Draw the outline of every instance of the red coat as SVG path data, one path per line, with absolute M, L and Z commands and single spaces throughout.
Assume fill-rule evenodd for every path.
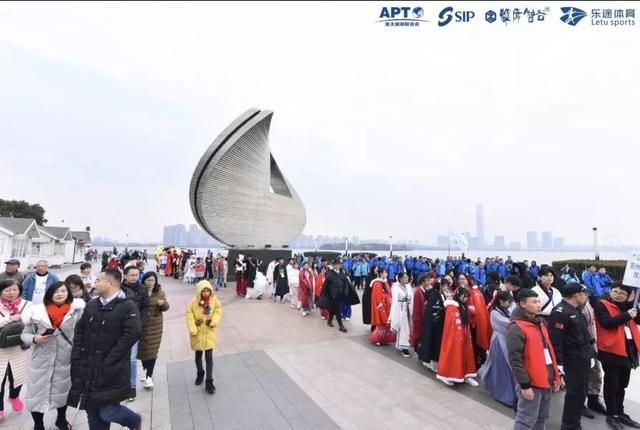
M 174 260 L 174 256 L 172 254 L 168 254 L 167 259 L 166 267 L 165 269 L 165 273 L 168 277 L 169 276 L 171 275 L 173 270 L 172 265 Z
M 371 293 L 371 326 L 385 325 L 387 324 L 390 312 L 392 299 L 390 289 L 387 283 L 380 280 L 374 280 Z
M 470 325 L 462 323 L 461 316 L 459 310 L 459 304 L 455 301 L 446 299 L 445 304 L 446 308 L 440 354 L 437 369 L 437 378 L 443 380 L 461 383 L 467 377 L 476 377 L 476 366 L 471 333 Z
M 322 295 L 323 286 L 325 278 L 325 274 L 323 273 L 318 273 L 315 278 L 315 297 L 318 298 Z
M 308 298 L 311 297 L 312 290 L 313 276 L 312 271 L 308 270 L 301 270 L 299 273 L 299 293 L 300 295 Z
M 474 285 L 469 292 L 469 307 L 473 306 L 472 311 L 473 316 L 472 323 L 476 331 L 476 345 L 481 349 L 487 351 L 489 350 L 492 333 L 492 329 L 486 303 L 482 294 L 478 287 Z
M 413 347 L 417 346 L 420 341 L 421 337 L 422 327 L 422 322 L 424 314 L 425 295 L 421 287 L 419 287 L 414 290 L 413 299 L 412 322 L 410 334 L 410 342 Z

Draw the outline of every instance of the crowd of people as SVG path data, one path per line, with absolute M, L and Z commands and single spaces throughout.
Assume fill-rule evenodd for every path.
M 89 262 L 82 263 L 79 273 L 69 275 L 62 281 L 48 269 L 48 263 L 43 260 L 36 262 L 35 271 L 25 276 L 20 270 L 20 260 L 12 259 L 5 262 L 6 271 L 0 274 L 0 378 L 2 382 L 0 393 L 0 421 L 4 416 L 4 402 L 5 386 L 9 389 L 8 399 L 13 411 L 20 412 L 25 409 L 31 413 L 35 430 L 44 429 L 44 414 L 51 409 L 57 409 L 56 428 L 72 429 L 66 417 L 67 405 L 86 410 L 90 429 L 108 429 L 112 421 L 130 429 L 140 429 L 141 416 L 121 404 L 124 400 L 135 401 L 137 388 L 137 360 L 141 361 L 144 372 L 140 380 L 144 389 L 153 390 L 153 373 L 163 334 L 163 313 L 169 309 L 169 303 L 155 271 L 144 272 L 144 262 L 129 258 L 122 266 L 110 267 L 108 263 L 96 277 Z M 199 338 L 201 329 L 194 335 Z
M 604 414 L 611 429 L 640 428 L 640 424 L 624 412 L 624 399 L 631 369 L 637 368 L 640 337 L 636 323 L 640 321 L 631 288 L 611 279 L 605 268 L 585 267 L 579 278 L 573 268 L 566 266 L 558 271 L 547 265 L 496 257 L 474 262 L 464 256 L 432 260 L 425 257 L 386 258 L 363 255 L 345 256 L 330 261 L 296 255 L 287 262 L 276 258 L 265 267 L 262 262 L 240 256 L 236 262 L 242 294 L 249 287 L 246 297 L 259 298 L 265 295 L 280 303 L 287 303 L 306 317 L 316 308 L 331 328 L 335 317 L 341 332 L 348 332 L 343 322 L 351 318 L 351 306 L 360 302 L 354 290 L 362 289 L 362 315 L 364 324 L 370 325 L 369 341 L 377 346 L 392 345 L 405 357 L 417 356 L 419 362 L 434 373 L 437 379 L 448 386 L 465 383 L 474 387 L 483 386 L 497 401 L 516 410 L 514 429 L 542 429 L 548 417 L 551 397 L 561 388 L 565 390 L 562 429 L 581 429 L 581 417 L 595 418 L 594 412 Z M 258 268 L 257 272 L 246 270 L 249 266 Z
M 593 412 L 605 414 L 610 429 L 640 428 L 639 424 L 624 412 L 624 400 L 631 370 L 639 366 L 640 317 L 634 303 L 634 289 L 613 280 L 603 268 L 585 267 L 579 278 L 574 269 L 567 266 L 558 271 L 546 265 L 493 258 L 473 262 L 464 256 L 439 259 L 404 257 L 386 258 L 350 254 L 330 261 L 295 254 L 289 261 L 275 259 L 266 264 L 255 257 L 239 255 L 234 263 L 237 295 L 252 299 L 269 298 L 308 317 L 316 310 L 329 326 L 347 332 L 344 322 L 351 319 L 351 306 L 362 303 L 362 322 L 370 327 L 369 341 L 376 346 L 393 345 L 404 358 L 415 357 L 446 386 L 464 383 L 474 387 L 482 386 L 495 400 L 516 410 L 514 429 L 542 429 L 548 417 L 551 397 L 561 388 L 565 388 L 562 429 L 581 429 L 581 417 L 594 418 Z M 175 276 L 176 270 L 195 286 L 194 296 L 186 308 L 186 324 L 196 367 L 195 385 L 204 385 L 205 392 L 213 394 L 213 350 L 223 307 L 214 292 L 226 286 L 228 265 L 225 257 L 208 252 L 203 261 L 188 251 L 165 250 L 157 257 L 159 272 L 146 271 L 142 253 L 113 251 L 96 277 L 90 263 L 81 264 L 80 271 L 61 280 L 48 270 L 47 261 L 37 261 L 34 272 L 24 276 L 18 260 L 9 260 L 0 276 L 0 420 L 4 413 L 4 389 L 8 385 L 8 401 L 14 411 L 31 411 L 35 429 L 44 429 L 44 413 L 57 409 L 56 427 L 70 430 L 65 414 L 68 405 L 86 410 L 91 429 L 106 429 L 112 421 L 130 428 L 140 428 L 141 417 L 119 403 L 136 399 L 138 359 L 145 373 L 140 378 L 144 389 L 154 389 L 153 373 L 163 333 L 163 315 L 170 307 L 159 276 Z

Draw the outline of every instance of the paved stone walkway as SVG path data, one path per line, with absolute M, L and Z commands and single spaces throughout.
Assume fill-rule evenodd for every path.
M 127 405 L 144 416 L 143 428 L 163 430 L 238 429 L 449 429 L 459 427 L 471 429 L 510 429 L 513 424 L 513 411 L 492 400 L 483 389 L 461 385 L 450 388 L 437 381 L 434 374 L 419 364 L 415 357 L 405 359 L 392 347 L 376 347 L 367 342 L 368 327 L 361 324 L 360 306 L 354 306 L 352 320 L 345 323 L 350 332 L 343 334 L 326 326 L 316 313 L 306 319 L 287 305 L 266 301 L 245 300 L 236 296 L 233 284 L 217 293 L 223 304 L 223 314 L 218 333 L 218 346 L 214 352 L 214 381 L 218 391 L 209 396 L 202 386 L 194 386 L 195 368 L 184 320 L 184 311 L 194 292 L 193 286 L 163 276 L 161 280 L 171 306 L 164 319 L 164 334 L 154 377 L 155 388 L 151 391 L 138 389 L 138 400 Z M 19 430 L 34 428 L 29 413 L 13 413 L 7 404 L 6 418 L 0 422 L 0 429 Z M 632 416 L 640 419 L 640 383 L 634 371 L 627 395 L 626 410 Z M 560 429 L 563 392 L 554 397 L 549 429 Z M 68 415 L 75 430 L 88 429 L 85 413 L 70 409 Z M 604 419 L 600 416 L 594 420 L 582 419 L 584 430 L 606 429 Z M 62 277 L 79 270 L 76 266 L 55 270 Z M 46 415 L 47 429 L 54 429 L 55 412 Z

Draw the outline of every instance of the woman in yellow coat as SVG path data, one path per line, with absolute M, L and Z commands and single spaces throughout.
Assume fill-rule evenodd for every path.
M 206 378 L 205 389 L 209 394 L 213 394 L 215 390 L 212 375 L 213 364 L 212 357 L 212 351 L 216 344 L 216 329 L 221 317 L 222 313 L 221 303 L 215 295 L 213 288 L 208 281 L 202 280 L 196 286 L 196 292 L 195 296 L 188 305 L 186 312 L 186 321 L 190 336 L 191 349 L 195 352 L 195 359 L 197 371 L 196 385 L 201 385 L 203 381 L 205 374 L 202 363 L 203 351 L 205 356 L 206 366 Z

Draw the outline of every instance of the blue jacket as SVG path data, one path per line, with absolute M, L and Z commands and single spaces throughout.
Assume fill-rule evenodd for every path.
M 490 262 L 486 264 L 485 271 L 487 272 L 498 271 L 498 264 L 494 262 Z
M 605 292 L 609 292 L 611 287 L 613 283 L 613 281 L 609 275 L 605 274 L 597 273 L 597 278 L 604 293 Z
M 415 268 L 417 268 L 416 265 L 420 263 L 418 262 L 417 261 L 414 265 L 414 260 L 411 258 L 407 258 L 407 259 L 405 262 L 405 266 L 407 270 L 407 271 L 412 270 Z
M 498 264 L 497 270 L 499 274 L 501 280 L 503 281 L 506 279 L 507 275 L 507 266 L 504 264 Z
M 474 280 L 477 286 L 478 285 L 485 285 L 486 283 L 486 278 L 484 270 L 482 267 L 476 267 L 476 269 L 474 275 Z
M 436 267 L 436 273 L 438 277 L 444 276 L 445 274 L 445 272 L 446 266 L 444 261 L 441 261 Z
M 529 269 L 529 271 L 534 278 L 535 279 L 537 280 L 539 274 L 539 270 L 540 270 L 539 266 L 531 266 Z
M 26 300 L 31 301 L 34 293 L 36 281 L 36 272 L 33 272 L 26 277 L 22 283 L 22 297 Z M 58 277 L 54 274 L 48 271 L 48 275 L 46 284 L 46 288 L 48 288 L 53 284 L 59 281 Z
M 590 295 L 596 297 L 600 297 L 604 292 L 599 278 L 597 273 L 592 273 L 588 271 L 584 271 L 582 274 L 582 279 L 583 283 L 588 290 Z

